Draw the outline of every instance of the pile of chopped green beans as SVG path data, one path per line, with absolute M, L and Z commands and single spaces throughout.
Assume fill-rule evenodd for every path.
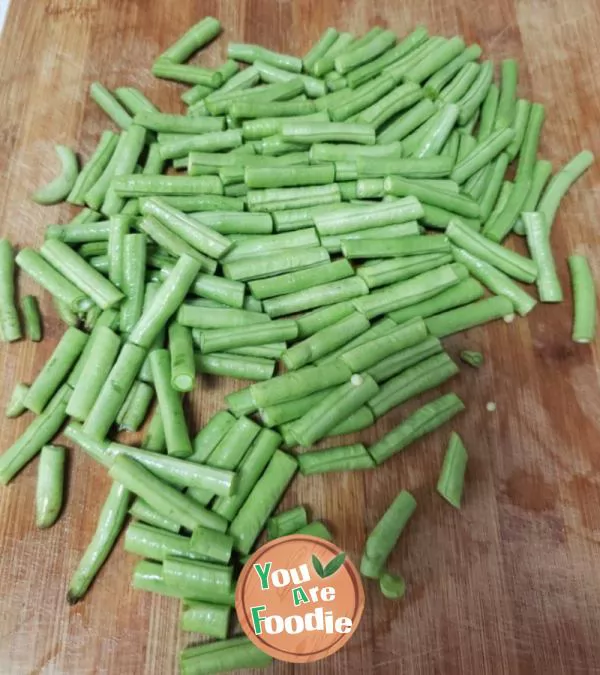
M 453 393 L 432 399 L 369 447 L 359 443 L 321 449 L 311 447 L 323 439 L 368 428 L 386 412 L 450 379 L 460 370 L 439 339 L 492 320 L 530 312 L 538 301 L 560 302 L 564 298 L 549 240 L 561 199 L 593 162 L 592 152 L 583 151 L 557 171 L 537 154 L 546 108 L 517 97 L 518 64 L 510 58 L 501 63 L 499 84 L 494 84 L 494 66 L 478 45 L 432 35 L 422 26 L 400 40 L 393 31 L 376 28 L 359 37 L 328 28 L 304 58 L 277 53 L 257 45 L 229 43 L 227 61 L 217 69 L 188 64 L 188 59 L 221 33 L 220 21 L 208 16 L 159 56 L 151 68 L 154 76 L 191 85 L 182 95 L 185 114 L 163 112 L 133 86 L 110 90 L 92 83 L 90 95 L 118 128 L 104 131 L 93 154 L 81 168 L 72 149 L 56 145 L 63 172 L 31 196 L 39 204 L 67 203 L 83 207 L 70 223 L 48 226 L 43 246 L 15 251 L 6 239 L 0 241 L 0 334 L 5 342 L 43 337 L 37 299 L 28 295 L 21 304 L 24 332 L 15 302 L 14 263 L 50 294 L 68 329 L 33 382 L 17 384 L 5 411 L 10 418 L 30 410 L 36 417 L 21 437 L 0 456 L 0 482 L 7 485 L 31 459 L 40 454 L 36 515 L 38 527 L 51 527 L 62 511 L 65 449 L 50 444 L 59 430 L 106 469 L 114 482 L 100 512 L 97 529 L 69 584 L 68 601 L 82 599 L 131 514 L 125 537 L 126 550 L 143 558 L 134 568 L 133 587 L 182 599 L 181 629 L 221 640 L 182 651 L 180 664 L 183 675 L 267 666 L 272 660 L 244 637 L 229 637 L 237 567 L 255 548 L 265 526 L 270 539 L 298 532 L 332 540 L 330 530 L 300 507 L 272 515 L 298 469 L 304 475 L 374 468 L 464 410 L 465 404 Z M 377 582 L 386 598 L 404 595 L 405 580 L 386 569 L 387 560 L 417 504 L 411 494 L 402 490 L 368 537 L 360 571 Z M 183 398 L 206 373 L 252 382 L 226 397 L 226 406 L 192 436 L 184 417 Z M 587 343 L 595 338 L 596 297 L 589 263 L 583 255 L 569 255 L 573 289 L 573 341 Z M 436 490 L 451 505 L 459 509 L 468 454 L 459 436 L 452 432 Z M 111 441 L 113 431 L 140 429 L 150 416 L 140 448 Z M 525 237 L 529 257 L 505 246 L 512 232 Z M 483 364 L 483 354 L 465 349 L 460 359 L 476 368 Z

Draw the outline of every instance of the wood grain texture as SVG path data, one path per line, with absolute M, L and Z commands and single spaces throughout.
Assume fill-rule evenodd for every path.
M 458 513 L 445 505 L 434 490 L 450 426 L 421 441 L 374 472 L 296 479 L 283 505 L 305 504 L 335 530 L 337 543 L 357 561 L 366 536 L 399 488 L 413 491 L 420 507 L 390 562 L 409 582 L 405 601 L 387 602 L 371 582 L 366 583 L 367 609 L 360 629 L 346 648 L 328 660 L 307 666 L 275 665 L 272 673 L 376 675 L 569 674 L 600 672 L 600 401 L 597 348 L 570 342 L 570 292 L 562 305 L 538 307 L 528 318 L 475 330 L 446 341 L 453 356 L 465 347 L 483 350 L 488 361 L 478 373 L 465 367 L 458 378 L 441 389 L 462 395 L 469 407 L 453 426 L 463 437 L 470 454 L 464 509 Z M 151 0 L 12 0 L 0 48 L 0 206 L 2 234 L 20 246 L 41 243 L 45 225 L 72 217 L 70 206 L 38 207 L 27 196 L 57 171 L 53 143 L 72 145 L 87 158 L 108 120 L 86 94 L 91 81 L 98 79 L 108 86 L 137 85 L 165 111 L 179 111 L 180 87 L 153 79 L 149 70 L 153 58 L 195 21 L 208 13 L 220 17 L 227 33 L 202 56 L 202 62 L 213 66 L 224 58 L 227 39 L 252 42 L 301 55 L 328 25 L 357 33 L 377 23 L 404 34 L 420 22 L 443 35 L 461 34 L 481 44 L 489 58 L 518 57 L 521 67 L 519 94 L 548 105 L 541 151 L 557 167 L 584 146 L 600 154 L 600 81 L 595 70 L 599 59 L 600 5 L 594 0 L 469 0 L 381 2 L 322 0 Z M 34 525 L 35 462 L 0 494 L 0 672 L 4 675 L 175 674 L 177 654 L 188 640 L 178 629 L 179 603 L 131 590 L 129 582 L 134 561 L 119 545 L 83 602 L 72 608 L 64 601 L 69 578 L 90 538 L 109 483 L 104 471 L 80 453 L 71 453 L 66 513 L 51 531 L 38 532 Z M 586 253 L 600 279 L 599 172 L 597 165 L 564 201 L 553 234 L 561 279 L 568 290 L 565 256 L 572 251 Z M 46 294 L 41 295 L 46 340 L 38 345 L 28 342 L 0 346 L 3 407 L 16 381 L 31 381 L 64 331 Z M 190 426 L 197 430 L 222 404 L 223 395 L 239 385 L 205 377 L 189 404 Z M 432 394 L 388 414 L 361 439 L 371 443 Z M 1 444 L 7 448 L 31 420 L 25 416 L 13 422 L 0 417 Z M 40 292 L 27 278 L 19 279 L 20 293 Z M 487 401 L 496 401 L 497 412 L 486 412 Z

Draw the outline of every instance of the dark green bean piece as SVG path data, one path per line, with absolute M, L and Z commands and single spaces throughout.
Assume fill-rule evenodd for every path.
M 460 354 L 461 360 L 469 365 L 474 368 L 478 368 L 482 366 L 484 362 L 484 358 L 482 354 L 477 351 L 467 350 L 463 350 Z

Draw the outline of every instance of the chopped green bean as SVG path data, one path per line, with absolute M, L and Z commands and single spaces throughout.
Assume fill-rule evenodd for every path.
M 584 255 L 571 255 L 568 259 L 569 268 L 573 293 L 573 321 L 572 338 L 575 343 L 588 343 L 594 340 L 596 328 L 596 296 L 593 277 L 589 263 Z
M 460 437 L 456 432 L 452 432 L 437 485 L 437 492 L 449 503 L 456 508 L 460 509 L 464 481 L 464 477 L 468 456 L 465 448 Z

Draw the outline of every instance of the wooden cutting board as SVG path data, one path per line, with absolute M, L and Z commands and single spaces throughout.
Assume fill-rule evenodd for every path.
M 571 302 L 565 258 L 571 252 L 586 253 L 600 275 L 599 172 L 595 166 L 564 202 L 552 236 L 567 300 L 562 305 L 537 307 L 528 318 L 477 329 L 445 341 L 452 356 L 465 347 L 483 350 L 487 364 L 478 372 L 467 367 L 441 390 L 458 392 L 468 405 L 461 417 L 372 472 L 296 479 L 282 506 L 304 504 L 335 531 L 336 541 L 357 561 L 367 534 L 400 488 L 412 490 L 420 507 L 390 561 L 409 583 L 405 601 L 386 601 L 371 582 L 366 583 L 367 609 L 359 630 L 347 647 L 326 661 L 302 667 L 276 663 L 273 673 L 377 675 L 584 674 L 600 672 L 600 401 L 597 348 L 572 344 L 570 337 Z M 75 211 L 66 205 L 44 209 L 27 200 L 34 187 L 49 180 L 57 171 L 53 143 L 67 143 L 87 157 L 109 121 L 86 94 L 91 81 L 139 87 L 165 111 L 179 111 L 182 87 L 153 79 L 149 69 L 154 57 L 191 25 L 209 13 L 220 18 L 227 31 L 202 57 L 203 64 L 216 65 L 224 59 L 227 40 L 254 42 L 302 56 L 327 26 L 359 33 L 378 23 L 403 35 L 421 22 L 432 32 L 480 43 L 487 58 L 517 57 L 520 64 L 519 94 L 548 106 L 541 151 L 557 167 L 583 147 L 600 153 L 600 80 L 597 75 L 600 5 L 593 0 L 393 1 L 230 0 L 197 2 L 190 0 L 12 0 L 0 48 L 0 201 L 2 234 L 19 246 L 40 244 L 47 224 L 67 221 Z M 0 494 L 0 672 L 4 675 L 175 674 L 176 655 L 191 638 L 178 631 L 179 602 L 131 590 L 130 581 L 134 560 L 118 546 L 83 602 L 72 608 L 64 601 L 69 578 L 92 534 L 109 482 L 104 470 L 75 450 L 69 462 L 68 500 L 64 516 L 51 531 L 38 532 L 34 525 L 35 462 Z M 19 292 L 41 294 L 46 340 L 38 345 L 25 341 L 0 348 L 1 406 L 17 381 L 31 381 L 64 331 L 47 296 L 22 276 Z M 471 454 L 462 512 L 445 505 L 433 490 L 451 427 L 460 432 Z M 240 385 L 205 377 L 187 405 L 191 427 L 196 430 L 223 405 L 223 395 Z M 390 413 L 360 439 L 371 443 L 434 394 L 430 393 Z M 7 448 L 31 420 L 27 414 L 16 421 L 0 419 L 2 446 Z M 486 411 L 488 401 L 496 402 L 496 412 Z

